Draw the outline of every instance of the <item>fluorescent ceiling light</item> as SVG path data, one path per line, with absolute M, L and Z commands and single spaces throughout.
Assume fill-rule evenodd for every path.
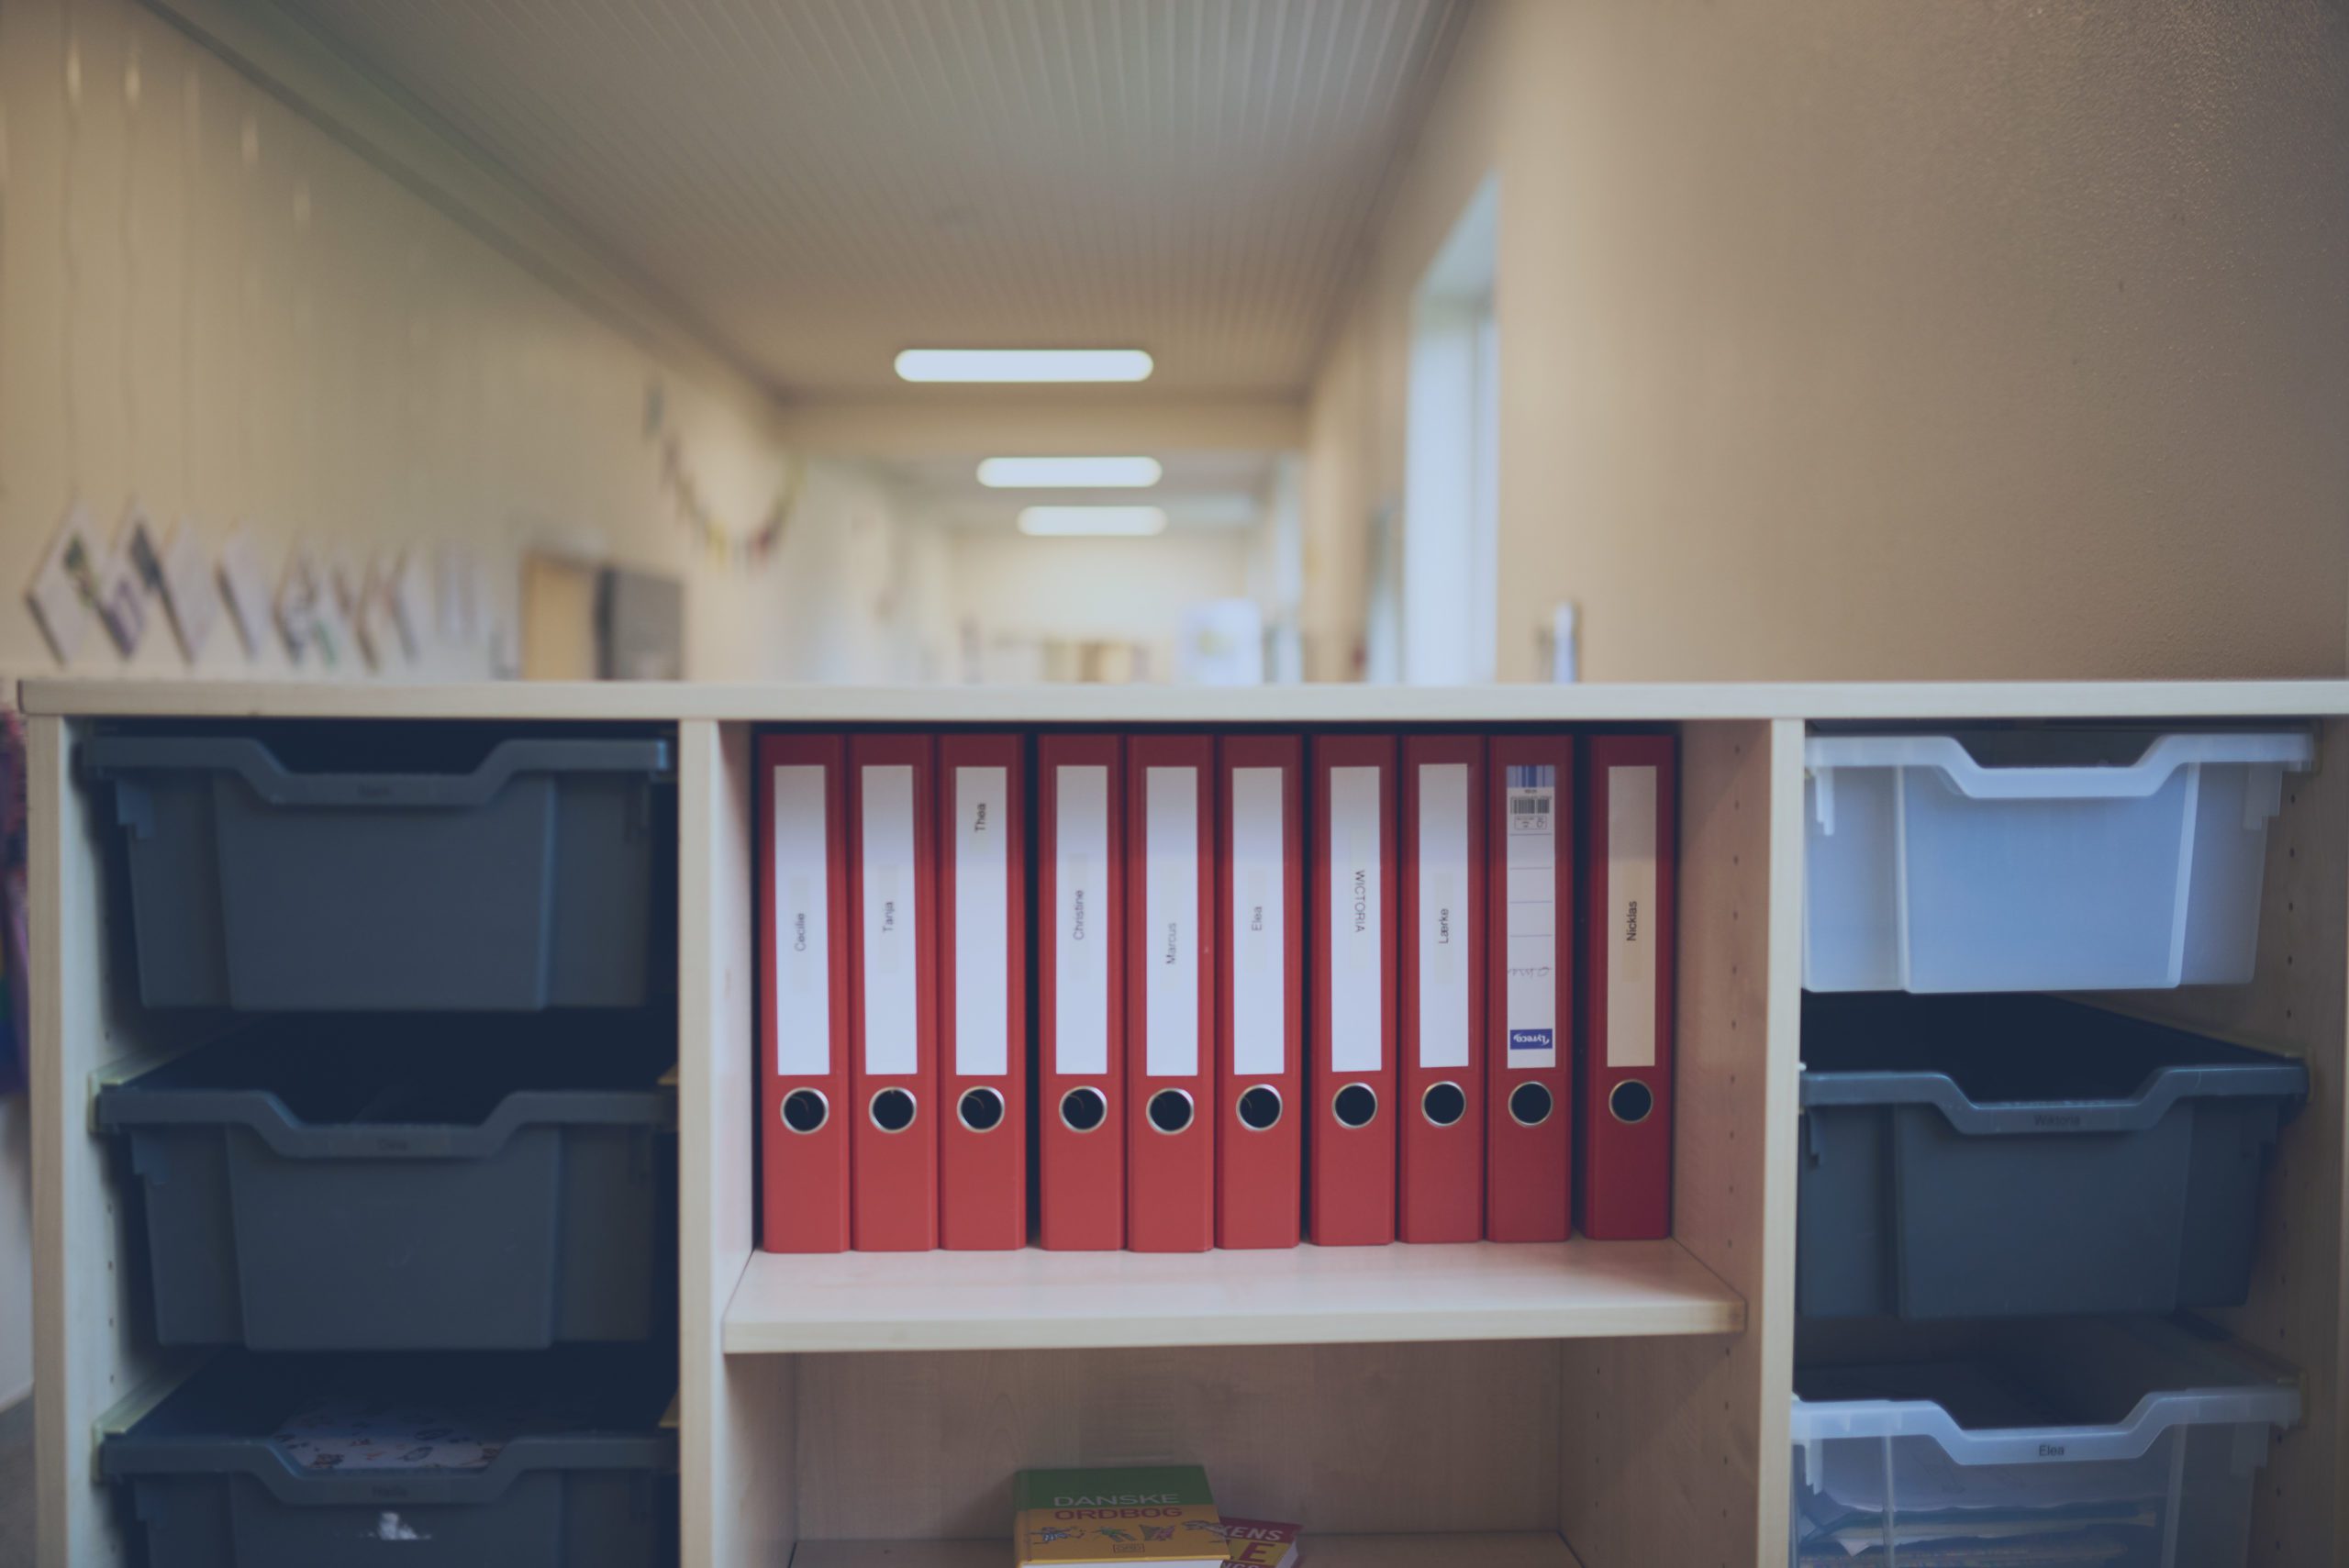
M 1167 514 L 1163 507 L 1145 506 L 1039 506 L 1023 508 L 1019 517 L 1019 528 L 1023 534 L 1040 537 L 1146 537 L 1161 533 L 1167 525 Z
M 909 349 L 896 355 L 896 374 L 907 382 L 997 383 L 1002 382 L 1138 382 L 1148 378 L 1154 365 L 1151 355 L 1140 350 L 968 350 Z
M 978 483 L 991 488 L 1146 488 L 1159 484 L 1163 471 L 1158 460 L 1145 456 L 1076 456 L 1073 457 L 992 457 L 980 462 L 977 471 Z

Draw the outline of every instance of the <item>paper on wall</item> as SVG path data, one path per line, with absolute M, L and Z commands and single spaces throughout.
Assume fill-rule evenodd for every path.
M 218 583 L 248 658 L 261 656 L 269 639 L 273 614 L 267 579 L 250 526 L 239 524 L 222 544 L 217 572 Z
M 161 562 L 163 594 L 183 653 L 189 663 L 198 661 L 218 618 L 219 600 L 209 567 L 199 522 L 192 516 L 181 517 Z
M 98 615 L 102 553 L 88 506 L 78 503 L 69 508 L 27 593 L 27 600 L 61 664 L 72 665 L 89 627 Z

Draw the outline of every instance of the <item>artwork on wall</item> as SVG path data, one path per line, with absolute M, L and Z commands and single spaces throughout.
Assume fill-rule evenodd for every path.
M 391 558 L 384 589 L 391 620 L 405 659 L 412 663 L 422 655 L 430 626 L 429 608 L 429 583 L 417 551 L 404 549 Z
M 132 657 L 144 639 L 148 620 L 147 601 L 150 583 L 160 587 L 161 573 L 160 553 L 154 545 L 151 526 L 144 510 L 134 502 L 118 530 L 115 548 L 100 561 L 98 617 L 122 657 Z
M 395 553 L 378 553 L 369 558 L 362 570 L 351 615 L 354 634 L 362 656 L 373 669 L 383 671 L 408 662 L 414 653 L 400 630 L 395 600 L 395 584 L 401 558 Z
M 199 660 L 217 621 L 220 603 L 199 522 L 192 516 L 183 516 L 161 559 L 162 593 L 184 659 L 193 665 Z
M 804 485 L 807 469 L 803 459 L 789 459 L 776 494 L 763 517 L 751 528 L 735 528 L 721 520 L 703 496 L 675 433 L 659 437 L 660 486 L 680 524 L 693 536 L 696 549 L 712 563 L 734 570 L 762 569 L 780 545 Z
M 191 513 L 166 529 L 142 504 L 132 502 L 109 541 L 92 506 L 78 501 L 65 510 L 24 599 L 60 665 L 89 661 L 92 649 L 109 641 L 122 659 L 131 659 L 150 638 L 169 642 L 190 667 L 203 665 L 223 618 L 236 628 L 232 647 L 250 662 L 325 674 L 393 673 L 427 664 L 435 648 L 463 651 L 495 679 L 519 673 L 519 643 L 513 618 L 511 581 L 484 562 L 471 543 L 459 540 L 376 550 L 297 539 L 280 559 L 250 519 L 240 519 L 217 538 Z M 650 656 L 630 665 L 639 671 L 662 663 Z
M 273 615 L 266 574 L 250 528 L 240 523 L 222 544 L 217 572 L 219 584 L 249 659 L 261 657 L 269 641 Z
M 60 663 L 72 664 L 91 624 L 98 618 L 101 589 L 100 573 L 102 550 L 88 506 L 76 503 L 66 513 L 27 594 L 28 601 Z
M 434 562 L 438 633 L 441 642 L 472 648 L 481 639 L 488 600 L 479 562 L 469 546 L 448 541 L 436 548 Z
M 346 663 L 346 639 L 329 581 L 307 546 L 296 545 L 287 558 L 275 597 L 275 619 L 290 662 L 299 668 L 315 661 L 321 669 L 331 672 Z
M 685 584 L 675 577 L 609 565 L 599 573 L 596 606 L 596 676 L 606 680 L 677 680 L 685 674 Z

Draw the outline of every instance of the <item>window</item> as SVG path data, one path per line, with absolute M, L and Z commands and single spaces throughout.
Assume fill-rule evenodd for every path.
M 1427 272 L 1414 297 L 1408 397 L 1402 550 L 1400 662 L 1405 681 L 1424 684 L 1490 682 L 1497 672 L 1498 405 L 1498 347 L 1495 311 L 1498 183 L 1489 176 L 1476 193 Z

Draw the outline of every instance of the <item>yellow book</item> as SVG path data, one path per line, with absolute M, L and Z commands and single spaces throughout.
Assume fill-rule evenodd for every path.
M 1194 1465 L 1021 1471 L 1016 1482 L 1015 1561 L 1022 1568 L 1074 1568 L 1081 1564 L 1142 1563 L 1153 1568 L 1224 1568 L 1227 1546 L 1204 1470 Z

